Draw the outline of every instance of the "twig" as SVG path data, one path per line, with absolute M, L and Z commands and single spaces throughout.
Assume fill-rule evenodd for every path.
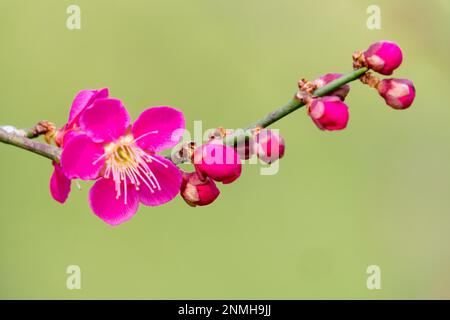
M 51 145 L 35 141 L 26 137 L 28 136 L 37 137 L 36 132 L 32 133 L 31 131 L 24 130 L 20 130 L 10 126 L 0 126 L 0 141 L 4 143 L 12 145 L 35 153 L 57 162 L 59 162 L 59 158 L 61 153 L 61 149 Z
M 54 125 L 46 121 L 41 121 L 34 127 L 27 129 L 17 129 L 11 126 L 0 126 L 0 142 L 12 145 L 35 153 L 50 159 L 59 163 L 61 152 L 60 148 L 29 139 L 44 135 L 48 138 L 48 136 L 55 129 Z M 258 127 L 263 128 L 267 127 L 296 110 L 304 106 L 304 102 L 295 97 L 285 105 L 268 114 L 267 116 L 255 122 L 246 128 L 244 132 L 239 135 L 225 136 L 224 143 L 228 145 L 233 145 L 251 135 L 251 130 Z M 359 78 L 369 70 L 365 66 L 347 74 L 314 91 L 314 96 L 324 96 L 344 85 Z

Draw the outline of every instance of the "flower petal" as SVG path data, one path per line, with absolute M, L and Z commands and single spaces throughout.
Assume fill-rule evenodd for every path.
M 67 178 L 72 179 L 77 178 L 85 180 L 96 179 L 106 160 L 103 157 L 105 151 L 102 145 L 95 143 L 91 138 L 84 134 L 73 136 L 64 147 L 61 156 L 61 166 L 63 171 Z
M 170 161 L 160 156 L 153 155 L 157 160 L 147 164 L 151 170 L 159 183 L 160 189 L 152 191 L 142 183 L 139 192 L 140 200 L 144 205 L 151 206 L 156 206 L 161 205 L 170 201 L 179 193 L 182 180 L 182 175 L 180 170 Z
M 64 147 L 70 140 L 76 136 L 84 134 L 82 131 L 78 130 L 69 130 L 64 134 L 63 139 L 62 146 Z
M 106 99 L 99 99 L 95 100 L 91 107 L 87 109 L 82 113 L 79 121 L 81 129 L 87 133 L 95 142 L 110 142 L 118 138 L 123 135 L 130 124 L 130 116 L 120 100 L 116 99 L 108 98 Z
M 78 117 L 84 109 L 90 105 L 95 99 L 102 98 L 107 98 L 109 94 L 108 88 L 104 88 L 99 90 L 81 90 L 76 96 L 72 104 L 69 115 L 68 123 L 69 127 L 76 121 Z
M 185 124 L 183 113 L 175 108 L 164 106 L 152 107 L 143 111 L 134 123 L 132 130 L 133 135 L 136 140 L 138 145 L 143 149 L 155 152 L 159 152 L 174 146 L 179 142 L 184 132 Z
M 96 215 L 104 221 L 113 226 L 120 224 L 130 219 L 137 211 L 139 204 L 139 197 L 137 192 L 134 187 L 128 187 L 126 201 L 123 195 L 123 189 L 122 192 L 122 196 L 116 198 L 115 182 L 111 179 L 105 179 L 103 178 L 95 182 L 95 183 L 90 190 L 89 195 L 89 202 L 92 209 Z M 122 182 L 121 187 L 123 188 L 124 184 Z
M 53 162 L 54 170 L 50 180 L 50 192 L 53 198 L 60 203 L 64 203 L 68 197 L 71 189 L 71 180 L 66 177 L 63 172 L 59 164 Z

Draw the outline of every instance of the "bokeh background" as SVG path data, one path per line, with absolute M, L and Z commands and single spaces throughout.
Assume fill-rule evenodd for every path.
M 27 128 L 43 118 L 63 125 L 73 98 L 79 89 L 109 87 L 113 95 L 123 100 L 133 118 L 150 105 L 171 105 L 184 110 L 189 130 L 195 120 L 202 120 L 204 128 L 223 126 L 229 128 L 243 127 L 290 99 L 300 77 L 313 78 L 327 72 L 351 71 L 351 53 L 379 39 L 398 41 L 404 52 L 404 63 L 395 75 L 412 79 L 418 92 L 415 103 L 408 111 L 392 111 L 374 91 L 355 82 L 348 100 L 351 111 L 350 127 L 342 132 L 319 132 L 302 109 L 276 124 L 287 141 L 287 151 L 277 175 L 261 176 L 257 165 L 246 165 L 243 176 L 232 185 L 221 186 L 221 197 L 212 205 L 201 208 L 189 208 L 181 198 L 158 208 L 142 207 L 132 220 L 114 229 L 91 213 L 87 200 L 90 183 L 83 183 L 81 192 L 75 188 L 65 206 L 52 201 L 47 187 L 52 168 L 46 159 L 6 145 L 0 145 L 0 298 L 62 299 L 121 298 L 129 299 L 216 298 L 296 299 L 307 298 L 393 299 L 450 298 L 450 108 L 449 103 L 450 1 L 407 1 L 189 0 L 114 1 L 92 0 L 0 0 L 0 123 Z M 379 264 L 382 274 L 382 289 L 370 291 L 366 286 L 366 267 Z M 66 289 L 67 265 L 80 265 L 82 273 L 82 290 Z M 66 29 L 66 8 L 73 3 L 81 7 L 81 30 Z M 372 4 L 381 6 L 382 30 L 368 30 L 366 8 Z

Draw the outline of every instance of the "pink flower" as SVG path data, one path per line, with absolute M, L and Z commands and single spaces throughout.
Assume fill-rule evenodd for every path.
M 264 162 L 269 164 L 283 157 L 285 152 L 285 143 L 283 137 L 277 133 L 271 130 L 264 129 L 255 134 L 255 146 L 258 157 L 260 159 Z
M 320 88 L 339 78 L 343 76 L 343 74 L 337 73 L 330 73 L 323 75 L 317 79 L 312 82 L 313 84 L 317 86 L 317 88 Z M 337 89 L 329 94 L 331 96 L 336 96 L 340 97 L 342 101 L 344 101 L 350 90 L 350 85 L 346 84 L 341 87 Z
M 130 116 L 120 100 L 109 98 L 101 98 L 96 100 L 82 112 L 76 116 L 80 132 L 64 142 L 61 158 L 61 166 L 66 177 L 70 179 L 78 178 L 83 180 L 98 179 L 90 190 L 89 198 L 91 207 L 95 214 L 106 222 L 112 225 L 117 225 L 130 219 L 136 212 L 140 203 L 150 206 L 155 206 L 163 204 L 173 199 L 179 192 L 182 177 L 178 168 L 170 161 L 156 154 L 176 145 L 182 136 L 185 125 L 183 114 L 174 108 L 166 107 L 154 107 L 144 110 L 131 127 Z
M 60 203 L 64 203 L 67 199 L 71 189 L 71 180 L 67 178 L 64 174 L 60 165 L 53 161 L 54 170 L 51 176 L 50 181 L 50 192 L 53 198 Z
M 220 192 L 213 180 L 207 177 L 203 178 L 196 172 L 188 173 L 183 171 L 183 181 L 181 187 L 180 194 L 185 201 L 191 206 L 203 206 L 211 204 L 215 199 L 219 196 Z
M 348 108 L 346 104 L 341 101 L 338 97 L 332 96 L 328 96 L 320 98 L 315 98 L 311 100 L 308 106 L 308 113 L 312 119 L 319 129 L 332 131 L 335 130 L 341 130 L 346 128 L 348 122 L 349 116 Z
M 194 165 L 197 171 L 200 175 L 207 176 L 216 181 L 219 181 L 225 184 L 233 182 L 240 176 L 242 167 L 241 162 L 237 153 L 234 148 L 226 146 L 221 143 L 214 141 L 212 141 L 197 148 L 194 152 L 193 161 L 194 159 Z
M 385 100 L 388 105 L 395 109 L 401 110 L 409 107 L 413 102 L 415 98 L 415 89 L 413 84 L 410 80 L 406 79 L 384 79 L 378 84 L 377 89 L 379 93 Z
M 395 69 L 399 67 L 402 62 L 402 52 L 400 48 L 396 43 L 388 41 L 380 41 L 371 45 L 363 54 L 366 62 L 369 68 L 381 74 L 386 75 L 391 75 Z
M 56 144 L 61 147 L 64 143 L 64 140 L 67 139 L 80 130 L 79 119 L 82 113 L 98 99 L 108 98 L 109 94 L 108 88 L 103 88 L 98 90 L 82 90 L 77 94 L 72 103 L 69 114 L 68 122 L 61 128 L 57 130 L 55 140 Z M 69 136 L 65 136 L 69 133 Z
M 79 127 L 78 120 L 83 111 L 93 103 L 96 99 L 107 98 L 109 94 L 107 87 L 99 90 L 81 90 L 76 96 L 70 109 L 68 122 L 61 128 L 56 131 L 55 138 L 56 146 L 63 147 L 65 141 L 67 141 L 79 132 Z M 71 189 L 71 180 L 66 177 L 63 172 L 60 165 L 57 163 L 53 162 L 54 170 L 50 180 L 50 192 L 53 198 L 60 203 L 64 203 L 67 199 Z

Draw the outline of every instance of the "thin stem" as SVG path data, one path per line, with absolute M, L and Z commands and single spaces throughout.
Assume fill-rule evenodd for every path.
M 293 97 L 287 104 L 281 107 L 270 113 L 265 117 L 255 122 L 246 128 L 246 133 L 238 136 L 229 136 L 224 139 L 224 143 L 228 145 L 234 145 L 250 135 L 249 131 L 254 128 L 258 127 L 265 128 L 278 121 L 289 114 L 300 108 L 304 106 L 303 102 L 295 97 Z M 345 75 L 314 91 L 313 95 L 320 97 L 324 96 L 332 92 L 346 84 L 359 78 L 368 71 L 368 68 L 364 67 L 355 70 Z
M 0 126 L 0 142 L 12 145 L 35 153 L 57 162 L 59 162 L 61 149 L 53 146 L 29 139 L 34 138 L 47 133 L 53 129 L 52 124 L 45 121 L 41 121 L 35 127 L 20 130 L 10 126 Z M 258 127 L 265 128 L 286 116 L 296 110 L 304 106 L 303 102 L 294 97 L 285 105 L 277 109 L 266 116 L 247 127 L 244 132 L 238 135 L 232 135 L 224 138 L 224 143 L 228 145 L 235 145 L 240 141 L 251 136 L 251 129 Z M 314 91 L 313 95 L 319 97 L 327 95 L 340 87 L 359 78 L 369 70 L 364 67 L 355 70 L 345 75 Z
M 304 106 L 304 103 L 295 97 L 293 97 L 287 104 L 272 112 L 265 117 L 257 121 L 248 127 L 247 130 L 255 127 L 260 127 L 265 128 L 286 116 L 296 110 Z M 345 75 L 314 91 L 313 95 L 320 97 L 324 96 L 334 91 L 347 83 L 348 83 L 357 79 L 369 70 L 364 67 L 353 71 Z

